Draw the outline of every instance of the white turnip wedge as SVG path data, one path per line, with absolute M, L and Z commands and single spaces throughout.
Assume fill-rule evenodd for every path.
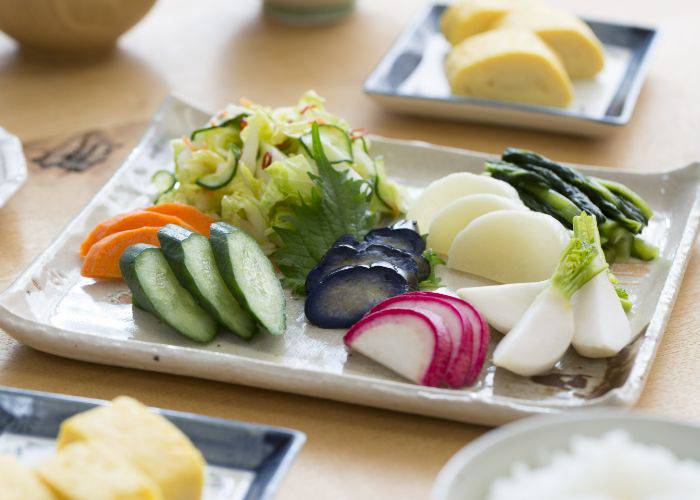
M 420 231 L 424 233 L 429 231 L 430 223 L 435 213 L 455 200 L 468 195 L 488 193 L 508 198 L 518 202 L 520 201 L 517 191 L 507 183 L 487 176 L 464 172 L 459 172 L 448 175 L 430 183 L 421 193 L 408 210 L 406 218 L 417 222 Z
M 598 275 L 585 284 L 572 298 L 575 323 L 574 337 L 572 343 L 577 352 L 583 356 L 594 358 L 614 356 L 633 340 L 633 336 L 631 326 L 612 282 L 610 273 L 606 272 Z M 605 258 L 600 245 L 600 239 L 595 221 L 592 217 L 574 218 L 574 237 L 595 245 L 598 249 L 598 260 L 605 264 Z
M 452 387 L 460 387 L 473 385 L 480 373 L 485 362 L 490 336 L 490 329 L 485 319 L 476 308 L 467 302 L 453 295 L 434 292 L 411 292 L 406 296 L 437 296 L 447 301 L 460 311 L 465 322 L 465 327 L 472 329 L 472 344 L 468 371 L 465 373 L 461 370 L 456 369 L 450 372 L 451 378 L 445 381 Z
M 441 318 L 430 311 L 419 309 L 388 309 L 369 314 L 352 326 L 344 336 L 344 343 L 353 350 L 361 353 L 406 378 L 422 385 L 437 386 L 443 381 L 451 355 L 452 347 L 451 337 Z
M 493 194 L 476 194 L 462 197 L 455 200 L 437 212 L 430 223 L 427 246 L 437 252 L 443 254 L 447 254 L 454 239 L 459 232 L 465 228 L 476 218 L 487 213 L 500 210 L 528 210 L 521 202 Z
M 469 322 L 456 307 L 443 297 L 436 293 L 426 293 L 421 295 L 415 294 L 404 294 L 384 300 L 372 309 L 369 313 L 390 309 L 422 309 L 435 313 L 441 317 L 452 339 L 452 351 L 445 376 L 445 382 L 449 385 L 455 387 L 461 387 L 466 379 L 471 365 L 473 342 L 473 331 Z
M 571 298 L 582 286 L 607 269 L 607 265 L 597 258 L 598 250 L 597 246 L 573 237 L 566 248 L 550 280 L 549 285 L 539 294 L 523 316 L 499 344 L 494 353 L 493 360 L 495 365 L 523 376 L 531 376 L 544 373 L 551 369 L 568 349 L 574 336 L 574 316 Z M 576 217 L 590 217 L 584 214 Z
M 510 331 L 522 317 L 538 295 L 549 285 L 549 280 L 535 282 L 482 286 L 458 289 L 457 295 L 474 306 L 485 318 L 488 323 L 499 332 L 506 333 Z
M 572 301 L 574 313 L 575 329 L 572 343 L 576 351 L 583 356 L 591 358 L 598 358 L 615 356 L 634 339 L 630 323 L 623 308 L 613 285 L 605 273 L 601 273 L 586 284 L 573 296 Z
M 569 231 L 559 222 L 551 216 L 537 212 L 514 210 L 502 210 L 485 214 L 475 219 L 456 236 L 448 253 L 447 267 L 474 274 L 502 283 L 520 283 L 546 280 L 553 273 L 570 238 Z

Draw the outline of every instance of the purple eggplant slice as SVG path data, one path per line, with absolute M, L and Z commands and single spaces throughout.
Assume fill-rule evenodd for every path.
M 356 238 L 348 234 L 339 237 L 333 244 L 331 248 L 342 246 L 352 247 L 353 248 L 360 249 L 361 243 Z
M 307 275 L 305 286 L 308 295 L 324 278 L 334 271 L 342 267 L 357 265 L 370 265 L 380 263 L 385 263 L 394 267 L 407 281 L 412 288 L 417 288 L 420 272 L 418 265 L 412 254 L 389 246 L 376 244 L 370 244 L 359 250 L 355 250 L 349 247 L 343 246 L 334 247 L 329 250 L 318 265 Z
M 373 307 L 385 299 L 408 292 L 410 288 L 405 278 L 395 269 L 385 264 L 377 264 L 370 266 L 363 265 L 346 267 L 333 271 L 313 289 L 307 298 L 305 305 L 305 313 L 308 320 L 313 324 L 323 328 L 348 328 L 358 321 Z
M 308 295 L 313 288 L 319 284 L 323 278 L 335 270 L 349 265 L 349 261 L 358 253 L 357 249 L 350 246 L 346 246 L 342 245 L 331 247 L 326 253 L 321 260 L 309 273 L 306 278 L 305 285 L 305 290 Z
M 410 229 L 402 228 L 382 228 L 372 230 L 365 236 L 364 240 L 371 244 L 379 244 L 392 247 L 409 252 L 416 255 L 422 255 L 426 248 L 424 240 L 419 233 Z
M 390 226 L 391 229 L 408 229 L 413 231 L 418 232 L 418 228 L 417 221 L 413 220 L 402 219 L 397 221 Z

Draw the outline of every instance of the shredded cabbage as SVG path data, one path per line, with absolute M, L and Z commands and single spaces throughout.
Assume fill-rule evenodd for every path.
M 352 177 L 366 181 L 373 192 L 370 209 L 379 216 L 396 217 L 405 211 L 407 198 L 403 187 L 390 180 L 385 173 L 382 159 L 370 156 L 370 140 L 351 129 L 345 121 L 327 111 L 324 106 L 324 99 L 312 90 L 302 96 L 296 106 L 273 109 L 245 101 L 238 105 L 230 104 L 211 118 L 206 126 L 193 132 L 191 136 L 173 140 L 172 145 L 176 183 L 173 189 L 162 195 L 157 202 L 177 202 L 189 204 L 242 228 L 255 237 L 267 253 L 274 251 L 280 243 L 272 227 L 284 226 L 284 215 L 288 213 L 291 206 L 309 200 L 313 184 L 311 176 L 318 172 L 317 166 L 302 144 L 300 138 L 310 133 L 312 122 L 337 126 L 350 138 L 353 161 L 334 164 L 334 168 L 348 170 Z M 234 144 L 242 151 L 234 176 L 224 185 L 211 189 L 198 185 L 196 180 L 215 171 L 229 160 L 229 148 Z M 339 140 L 339 144 L 324 143 L 324 149 L 348 147 Z

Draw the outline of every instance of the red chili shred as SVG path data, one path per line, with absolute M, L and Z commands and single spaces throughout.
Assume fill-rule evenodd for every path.
M 305 106 L 300 110 L 300 114 L 302 114 L 302 115 L 309 110 L 312 109 L 316 108 L 317 106 L 313 104 L 310 104 Z
M 368 131 L 364 128 L 356 128 L 351 130 L 350 130 L 349 134 L 351 139 L 358 139 L 366 135 Z
M 272 162 L 272 155 L 269 151 L 264 153 L 262 161 L 262 169 L 267 169 L 265 168 L 269 167 Z

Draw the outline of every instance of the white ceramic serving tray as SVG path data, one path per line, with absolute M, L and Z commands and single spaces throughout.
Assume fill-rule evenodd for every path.
M 0 327 L 20 341 L 39 350 L 81 360 L 199 377 L 462 421 L 496 425 L 528 414 L 556 412 L 587 407 L 631 405 L 637 400 L 673 306 L 698 227 L 700 211 L 700 164 L 649 176 L 606 169 L 604 176 L 624 182 L 642 194 L 656 212 L 644 236 L 660 247 L 662 257 L 651 264 L 632 261 L 614 269 L 636 302 L 631 319 L 638 330 L 651 321 L 638 340 L 616 358 L 605 360 L 588 360 L 571 353 L 548 375 L 528 379 L 495 369 L 489 361 L 475 386 L 461 390 L 423 387 L 409 383 L 361 355 L 350 355 L 342 343 L 342 331 L 319 329 L 305 323 L 302 298 L 288 298 L 288 329 L 284 336 L 259 335 L 249 343 L 225 332 L 207 346 L 198 345 L 169 329 L 149 314 L 132 307 L 128 289 L 122 281 L 97 281 L 80 277 L 81 260 L 75 251 L 90 228 L 109 216 L 149 204 L 153 200 L 148 188 L 153 171 L 171 166 L 169 139 L 184 135 L 206 121 L 208 115 L 172 97 L 167 100 L 137 146 L 120 169 L 42 255 L 0 296 Z M 372 153 L 385 155 L 389 175 L 415 191 L 434 179 L 459 170 L 481 172 L 486 155 L 416 142 L 396 141 L 373 137 Z M 445 275 L 446 284 L 456 286 L 473 280 L 467 275 Z

